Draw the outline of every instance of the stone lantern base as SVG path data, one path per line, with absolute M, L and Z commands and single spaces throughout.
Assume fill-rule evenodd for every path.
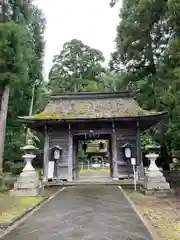
M 35 170 L 31 163 L 32 161 L 32 160 L 37 156 L 31 153 L 32 151 L 36 149 L 34 146 L 30 144 L 24 147 L 23 146 L 23 150 L 31 150 L 31 152 L 28 152 L 24 155 L 22 156 L 26 163 L 24 168 L 22 172 L 18 178 L 16 183 L 14 185 L 14 189 L 10 191 L 11 196 L 12 195 L 21 196 L 36 196 L 41 193 L 40 192 L 42 188 L 42 187 L 41 183 L 39 179 L 39 175 Z
M 144 187 L 140 190 L 146 195 L 151 195 L 163 197 L 168 196 L 174 193 L 173 189 L 171 189 L 169 184 L 166 180 L 162 173 L 161 174 L 160 170 L 156 176 L 151 176 L 151 175 L 148 171 L 147 174 L 144 180 Z
M 174 194 L 174 190 L 172 189 L 165 189 L 167 190 L 163 189 L 148 189 L 142 188 L 141 187 L 140 192 L 147 196 L 151 196 L 162 197 L 166 197 L 173 196 Z
M 169 195 L 173 193 L 173 190 L 171 189 L 169 184 L 166 180 L 159 168 L 156 166 L 155 162 L 156 158 L 157 160 L 158 154 L 152 153 L 149 154 L 145 156 L 150 160 L 150 165 L 148 169 L 145 174 L 144 183 L 144 187 L 140 190 L 146 195 L 150 195 L 161 196 L 163 197 Z
M 10 192 L 11 195 L 20 196 L 36 196 L 40 194 L 42 189 L 41 182 L 40 182 L 38 173 L 34 170 L 30 171 L 25 171 L 21 173 L 14 185 L 14 190 L 13 188 Z

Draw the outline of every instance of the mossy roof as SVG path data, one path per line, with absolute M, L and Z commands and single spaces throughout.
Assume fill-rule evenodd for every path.
M 137 101 L 135 101 L 133 97 L 128 94 L 124 95 L 124 94 L 102 94 L 97 95 L 97 93 L 95 94 L 88 95 L 82 94 L 75 94 L 73 97 L 72 93 L 68 98 L 68 95 L 58 96 L 53 96 L 45 108 L 43 112 L 30 117 L 24 117 L 24 119 L 39 120 L 56 120 L 62 119 L 66 120 L 75 119 L 96 119 L 113 118 L 130 117 L 147 116 L 158 115 L 158 112 L 144 110 L 138 105 Z

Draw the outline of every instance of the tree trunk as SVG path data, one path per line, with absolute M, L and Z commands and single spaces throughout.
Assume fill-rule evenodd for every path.
M 4 151 L 5 135 L 6 126 L 7 114 L 8 109 L 9 93 L 9 89 L 10 89 L 8 85 L 3 89 L 1 100 L 0 111 L 0 172 L 3 171 L 3 157 Z

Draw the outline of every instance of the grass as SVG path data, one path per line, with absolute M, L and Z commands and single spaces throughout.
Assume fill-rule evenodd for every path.
M 31 208 L 35 206 L 42 201 L 45 197 L 50 196 L 56 192 L 59 188 L 60 187 L 53 187 L 49 188 L 45 188 L 42 195 L 41 196 L 33 197 L 22 197 L 10 196 L 9 192 L 8 191 L 1 193 L 0 191 L 0 222 L 1 224 L 5 224 L 10 222 L 14 220 L 14 219 L 18 217 Z M 0 230 L 1 233 L 3 231 L 1 230 Z
M 125 190 L 128 195 L 135 204 L 140 212 L 149 223 L 154 228 L 158 235 L 160 240 L 179 240 L 180 238 L 180 214 L 178 210 L 177 210 L 180 206 L 180 200 L 177 204 L 176 198 L 174 197 L 167 199 L 169 198 L 158 198 L 151 196 L 145 196 L 139 192 L 134 192 L 131 190 Z M 176 202 L 175 206 L 171 203 Z
M 106 153 L 107 151 L 107 149 L 101 149 L 98 147 L 88 147 L 86 151 L 86 153 Z
M 109 173 L 110 171 L 110 169 L 80 169 L 80 171 L 78 172 L 83 173 Z
M 3 224 L 8 223 L 12 221 L 16 218 L 18 217 L 26 211 L 34 206 L 35 206 L 42 201 L 43 197 L 42 196 L 34 197 L 20 197 L 10 196 L 9 193 L 5 192 L 7 193 L 0 194 L 0 223 Z

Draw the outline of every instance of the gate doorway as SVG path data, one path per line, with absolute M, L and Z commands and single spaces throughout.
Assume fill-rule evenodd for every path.
M 87 181 L 106 180 L 112 178 L 113 174 L 112 153 L 112 151 L 111 134 L 101 134 L 91 135 L 85 136 L 87 135 L 75 135 L 73 136 L 74 156 L 73 160 L 74 170 L 74 178 L 81 180 Z

